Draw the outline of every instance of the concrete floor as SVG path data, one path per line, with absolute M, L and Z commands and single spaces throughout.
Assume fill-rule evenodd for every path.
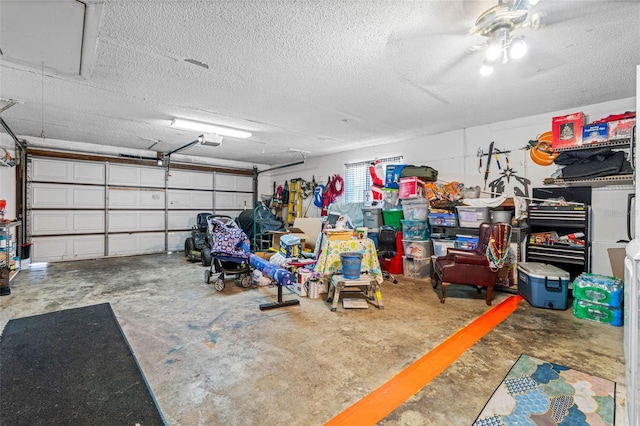
M 169 425 L 321 425 L 381 385 L 487 310 L 483 295 L 468 286 L 449 286 L 446 304 L 439 303 L 439 290 L 434 290 L 429 281 L 402 279 L 395 285 L 386 281 L 382 287 L 384 310 L 375 308 L 331 311 L 324 299 L 300 298 L 300 305 L 260 312 L 259 304 L 276 300 L 276 287 L 241 288 L 231 280 L 221 293 L 204 282 L 204 266 L 187 262 L 181 253 L 58 263 L 22 271 L 11 283 L 12 295 L 0 298 L 0 329 L 11 319 L 109 301 L 142 368 Z M 524 353 L 618 382 L 616 425 L 624 425 L 624 372 L 623 329 L 574 318 L 571 311 L 535 309 L 524 300 L 513 314 L 472 347 L 427 386 L 381 421 L 378 425 L 471 425 L 520 354 Z M 511 295 L 496 290 L 493 301 L 494 306 Z M 285 290 L 284 300 L 298 297 Z

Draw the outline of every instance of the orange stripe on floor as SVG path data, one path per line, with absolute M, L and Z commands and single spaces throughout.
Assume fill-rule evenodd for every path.
M 408 399 L 419 391 L 455 361 L 463 353 L 517 309 L 519 302 L 524 299 L 520 296 L 511 296 L 451 336 L 431 351 L 387 382 L 327 422 L 325 426 L 352 425 L 375 425 Z

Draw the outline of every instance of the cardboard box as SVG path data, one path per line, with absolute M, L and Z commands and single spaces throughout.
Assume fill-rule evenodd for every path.
M 294 218 L 293 229 L 299 230 L 304 236 L 305 241 L 303 247 L 313 251 L 315 250 L 315 247 L 318 237 L 322 230 L 322 218 Z
M 266 260 L 268 260 L 276 253 L 272 252 L 263 251 L 260 251 L 253 253 L 257 256 L 262 258 Z
M 590 124 L 583 127 L 582 132 L 582 141 L 583 145 L 604 142 L 608 141 L 608 123 L 600 123 L 598 124 Z
M 308 283 L 311 278 L 311 270 L 304 268 L 298 268 L 296 272 L 296 280 L 290 288 L 296 294 L 301 297 L 307 297 Z
M 564 116 L 552 117 L 552 149 L 582 146 L 582 128 L 584 124 L 584 114 L 581 112 L 580 112 Z
M 417 177 L 404 177 L 400 179 L 399 190 L 399 199 L 416 198 L 422 198 L 424 193 L 424 188 L 425 182 Z
M 326 236 L 329 241 L 339 241 L 350 240 L 354 238 L 354 232 L 351 230 L 327 230 L 326 232 Z
M 624 281 L 624 260 L 626 256 L 626 247 L 615 247 L 613 248 L 609 248 L 607 249 L 609 257 L 613 276 L 620 279 L 620 280 Z
M 385 177 L 385 188 L 399 189 L 400 178 L 401 176 L 401 172 L 405 165 L 386 165 L 385 170 L 386 170 Z
M 292 234 L 300 238 L 302 247 L 303 250 L 306 246 L 306 234 L 303 233 L 301 229 L 295 228 L 289 228 L 285 231 L 269 231 L 270 235 L 272 233 L 271 250 L 278 251 L 280 247 L 280 239 L 283 235 L 287 235 Z
M 635 125 L 636 119 L 634 118 L 629 118 L 608 122 L 608 139 L 610 140 L 630 138 L 631 136 L 631 130 L 634 123 Z

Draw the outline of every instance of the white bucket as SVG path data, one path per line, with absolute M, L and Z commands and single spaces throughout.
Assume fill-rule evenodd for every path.
M 506 223 L 511 224 L 512 219 L 513 215 L 514 212 L 510 210 L 506 210 L 502 211 L 498 210 L 495 210 L 490 212 L 491 222 L 494 223 Z

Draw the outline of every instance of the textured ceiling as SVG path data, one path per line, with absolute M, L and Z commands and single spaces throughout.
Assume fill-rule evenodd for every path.
M 534 9 L 544 13 L 540 29 L 522 28 L 513 33 L 525 36 L 529 46 L 529 56 L 497 67 L 491 77 L 478 74 L 484 51 L 471 52 L 469 48 L 487 39 L 467 33 L 479 15 L 498 1 L 354 1 L 350 0 L 282 1 L 270 0 L 248 1 L 137 1 L 108 0 L 87 3 L 82 75 L 65 74 L 45 64 L 28 64 L 0 55 L 0 97 L 21 101 L 2 113 L 2 117 L 16 135 L 142 149 L 169 152 L 196 139 L 198 133 L 170 128 L 172 117 L 193 119 L 249 130 L 253 137 L 244 140 L 225 137 L 221 147 L 193 146 L 181 154 L 266 164 L 283 164 L 301 157 L 288 148 L 310 151 L 309 157 L 553 111 L 635 96 L 635 70 L 640 61 L 640 5 L 638 1 L 542 0 Z M 24 27 L 30 38 L 41 36 L 44 43 L 56 33 Z M 12 11 L 11 20 L 20 19 L 19 12 Z M 10 2 L 1 1 L 0 15 Z

